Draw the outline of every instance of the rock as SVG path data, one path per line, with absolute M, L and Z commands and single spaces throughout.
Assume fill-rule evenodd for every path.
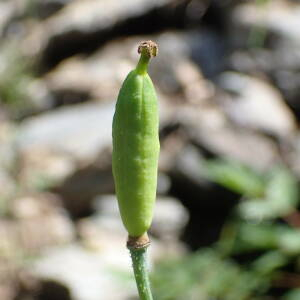
M 14 219 L 1 219 L 0 234 L 0 249 L 3 257 L 14 262 L 16 258 L 20 255 L 20 249 L 22 249 L 22 257 L 28 255 L 34 255 L 47 247 L 55 245 L 60 245 L 68 243 L 74 238 L 74 233 L 71 221 L 57 201 L 57 197 L 50 194 L 38 194 L 40 195 L 25 196 L 17 198 L 9 202 L 9 210 Z
M 6 215 L 9 200 L 14 196 L 17 191 L 17 187 L 14 177 L 13 179 L 14 166 L 16 157 L 16 153 L 14 145 L 15 132 L 15 128 L 13 124 L 6 122 L 0 122 L 0 146 L 1 144 L 0 151 L 0 186 L 2 187 L 0 190 L 0 216 Z
M 9 174 L 0 168 L 0 186 L 2 187 L 0 190 L 0 217 L 6 215 L 10 199 L 14 196 L 17 190 L 17 187 L 14 181 Z
M 33 34 L 39 46 L 36 51 L 43 54 L 43 61 L 49 65 L 57 63 L 63 58 L 79 52 L 95 48 L 112 37 L 118 35 L 124 30 L 126 21 L 139 20 L 140 17 L 152 11 L 172 3 L 174 0 L 159 0 L 150 2 L 145 0 L 134 0 L 129 3 L 123 4 L 116 0 L 110 0 L 100 1 L 94 0 L 82 1 L 76 0 L 71 2 L 55 14 L 48 18 L 38 26 Z M 64 47 L 66 40 L 68 44 L 68 50 Z
M 0 36 L 2 36 L 4 32 L 4 30 L 7 24 L 12 17 L 14 13 L 15 5 L 13 2 L 14 1 L 2 1 L 0 4 L 0 9 L 1 13 L 0 18 Z
M 139 57 L 137 50 L 137 46 L 141 40 L 152 39 L 156 41 L 159 45 L 159 55 L 150 63 L 149 72 L 154 81 L 160 95 L 160 90 L 164 95 L 169 93 L 174 94 L 183 86 L 187 89 L 187 81 L 181 74 L 185 72 L 193 77 L 193 84 L 198 80 L 204 81 L 197 69 L 188 59 L 189 50 L 188 45 L 188 37 L 182 34 L 168 32 L 154 36 L 140 36 L 117 40 L 109 43 L 92 55 L 88 57 L 78 56 L 70 58 L 59 64 L 56 68 L 46 75 L 47 85 L 53 94 L 58 94 L 62 97 L 71 91 L 75 94 L 80 95 L 86 95 L 86 98 L 97 99 L 104 101 L 116 99 L 121 85 L 128 73 L 135 67 Z M 207 94 L 207 89 L 203 89 L 204 82 L 202 84 L 202 91 L 198 97 L 203 97 Z M 194 84 L 186 93 L 192 93 L 196 90 Z
M 123 38 L 108 43 L 95 53 L 89 56 L 76 56 L 63 61 L 45 77 L 46 83 L 52 94 L 55 103 L 59 105 L 84 101 L 91 99 L 97 99 L 105 101 L 117 98 L 118 92 L 121 85 L 128 72 L 134 68 L 138 59 L 137 48 L 138 43 L 144 39 L 154 39 L 159 45 L 159 49 L 160 53 L 152 62 L 149 69 L 150 73 L 154 80 L 160 98 L 160 102 L 164 102 L 164 98 L 170 98 L 170 102 L 179 101 L 190 101 L 194 103 L 212 97 L 214 93 L 214 87 L 209 81 L 205 80 L 201 72 L 195 64 L 191 62 L 190 57 L 193 53 L 198 51 L 198 44 L 201 43 L 201 36 L 195 31 L 191 31 L 186 33 L 174 32 L 167 32 L 160 34 L 149 36 L 138 36 L 131 38 Z M 36 43 L 29 38 L 26 49 Z M 204 61 L 208 61 L 205 57 Z
M 186 59 L 181 62 L 177 63 L 174 71 L 177 79 L 183 89 L 183 91 L 186 101 L 195 104 L 206 104 L 207 100 L 213 98 L 215 90 L 213 84 L 204 78 L 201 72 L 197 66 L 190 61 Z
M 111 128 L 114 104 L 110 103 L 99 104 L 95 103 L 73 105 L 72 107 L 66 107 L 42 114 L 28 119 L 21 124 L 16 141 L 16 146 L 20 159 L 20 178 L 23 186 L 30 190 L 39 190 L 52 189 L 63 197 L 65 206 L 73 216 L 81 216 L 86 214 L 89 210 L 91 200 L 97 193 L 106 193 L 114 191 L 111 170 Z M 97 162 L 98 157 L 104 158 L 104 160 Z
M 249 42 L 249 30 L 253 34 L 260 29 L 265 31 L 263 44 L 259 46 L 265 48 L 247 49 L 248 53 L 258 62 L 257 68 L 265 70 L 267 64 L 269 70 L 288 71 L 294 70 L 295 71 L 299 69 L 299 54 L 300 40 L 298 32 L 300 11 L 300 7 L 299 3 L 291 3 L 291 1 L 277 0 L 265 2 L 262 6 L 252 2 L 238 4 L 232 14 L 232 18 L 235 22 L 237 34 L 245 43 Z M 271 42 L 266 43 L 269 39 Z M 248 30 L 247 34 L 244 30 Z
M 126 248 L 127 233 L 124 228 L 120 217 L 115 196 L 111 195 L 105 195 L 95 198 L 95 207 L 96 213 L 86 218 L 82 219 L 77 223 L 78 233 L 80 239 L 81 245 L 75 244 L 58 248 L 53 248 L 42 253 L 31 268 L 31 272 L 37 277 L 41 279 L 54 280 L 65 286 L 68 289 L 73 300 L 84 300 L 111 299 L 118 300 L 130 298 L 136 296 L 136 289 L 131 267 L 131 263 L 129 254 Z M 168 235 L 175 233 L 183 225 L 186 214 L 182 207 L 173 200 L 165 199 L 167 203 L 163 204 L 165 211 L 164 215 L 158 213 L 160 223 L 155 226 L 161 225 L 164 232 Z M 171 240 L 167 243 L 162 242 L 158 239 L 151 237 L 151 247 L 149 247 L 149 258 L 151 262 L 167 257 L 175 257 L 184 253 L 184 248 L 178 240 Z M 165 217 L 169 212 L 173 212 L 171 216 Z M 125 282 L 123 278 L 127 278 Z
M 186 144 L 177 155 L 175 162 L 171 170 L 172 173 L 179 173 L 186 177 L 190 182 L 200 186 L 205 186 L 210 185 L 209 181 L 207 180 L 207 176 L 205 172 L 205 166 L 204 168 L 205 159 L 201 153 L 196 147 L 190 144 Z
M 300 93 L 299 94 L 300 84 L 300 77 L 298 73 L 298 70 L 300 66 L 299 52 L 300 46 L 296 43 L 287 39 L 286 37 L 276 37 L 278 38 L 273 38 L 272 47 L 271 49 L 253 49 L 249 51 L 237 51 L 232 54 L 230 60 L 234 69 L 241 73 L 266 74 L 273 81 L 273 90 L 275 86 L 278 90 L 279 89 L 284 99 L 292 109 L 299 120 L 300 116 L 300 108 L 298 100 Z M 264 79 L 263 82 L 269 85 Z
M 255 49 L 237 50 L 233 51 L 229 57 L 229 61 L 234 70 L 241 73 L 250 73 L 255 74 L 259 70 L 264 73 L 268 73 L 273 71 L 276 64 L 274 60 L 273 54 L 272 52 L 262 48 L 253 48 Z
M 169 2 L 168 0 L 161 0 L 150 3 L 143 0 L 135 0 L 125 4 L 115 1 L 101 1 L 89 0 L 84 2 L 77 0 L 73 1 L 62 10 L 50 19 L 45 22 L 44 24 L 53 35 L 63 34 L 70 31 L 78 31 L 87 32 L 91 30 L 96 31 L 100 29 L 103 30 L 114 25 L 118 22 L 124 21 L 126 19 L 138 16 L 150 10 L 163 5 Z
M 25 117 L 48 109 L 52 106 L 53 100 L 44 81 L 41 79 L 35 79 L 34 77 L 33 64 L 24 50 L 22 46 L 23 40 L 22 34 L 14 36 L 3 40 L 3 46 L 0 50 L 0 90 L 1 88 L 0 98 L 2 105 L 7 111 L 12 119 L 21 119 Z M 23 22 L 21 26 L 25 26 Z
M 151 261 L 157 261 L 166 257 L 177 257 L 183 255 L 187 249 L 179 239 L 179 236 L 188 219 L 187 212 L 177 199 L 158 196 L 152 224 L 150 230 L 151 247 L 149 248 L 150 258 Z M 124 247 L 125 240 L 128 235 L 122 223 L 118 207 L 117 200 L 115 195 L 103 195 L 96 198 L 94 203 L 96 214 L 85 220 L 84 226 L 80 228 L 81 235 L 85 243 L 93 248 L 100 249 L 107 247 L 112 247 L 117 248 L 113 241 L 120 243 L 120 239 L 122 243 L 119 247 Z M 112 245 L 107 244 L 107 240 L 112 240 Z
M 189 217 L 188 213 L 185 207 L 181 204 L 179 200 L 171 197 L 158 197 L 156 202 L 153 223 L 149 232 L 163 241 L 165 241 L 166 246 L 169 242 L 175 242 L 179 243 L 179 238 L 182 232 L 188 221 Z
M 185 86 L 186 81 L 183 82 L 182 77 L 179 72 L 178 67 L 184 67 L 184 64 L 190 63 L 189 55 L 190 55 L 190 42 L 189 38 L 195 37 L 194 35 L 184 34 L 177 32 L 166 32 L 150 38 L 157 42 L 159 49 L 159 53 L 156 58 L 152 60 L 149 70 L 150 73 L 153 78 L 155 85 L 160 88 L 163 93 L 170 96 L 174 103 L 174 97 L 178 97 L 178 93 L 181 90 L 182 86 Z M 187 74 L 187 76 L 192 76 L 197 77 L 193 74 L 191 75 Z M 190 71 L 191 67 L 188 71 Z
M 64 153 L 60 153 L 52 150 L 46 147 L 41 145 L 42 146 L 33 147 L 26 150 L 20 152 L 18 161 L 20 166 L 19 178 L 20 182 L 20 186 L 28 190 L 36 190 L 40 191 L 50 189 L 57 186 L 61 185 L 67 177 L 74 173 L 76 168 L 76 163 L 74 159 L 68 155 Z
M 166 197 L 158 196 L 156 201 L 154 214 L 153 221 L 150 232 L 152 234 L 156 237 L 162 240 L 166 240 L 174 241 L 178 243 L 180 234 L 186 224 L 188 220 L 188 213 L 182 205 L 177 199 L 170 197 Z M 115 221 L 118 226 L 123 228 L 120 217 L 116 197 L 112 195 L 105 195 L 96 198 L 95 203 L 96 209 L 103 218 L 109 218 Z M 116 227 L 111 224 L 111 228 Z M 122 231 L 124 232 L 124 228 Z
M 299 53 L 300 45 L 300 40 L 298 32 L 300 11 L 300 7 L 299 2 L 293 3 L 290 1 L 276 0 L 274 1 L 267 1 L 262 5 L 258 5 L 249 2 L 237 5 L 233 13 L 232 18 L 236 24 L 234 38 L 239 47 L 246 47 L 247 51 L 243 53 L 235 51 L 231 56 L 231 60 L 232 64 L 236 70 L 249 73 L 259 72 L 266 73 L 280 90 L 289 106 L 294 110 L 298 118 L 300 117 L 300 108 L 298 103 L 300 84 L 300 78 L 298 72 L 300 65 L 300 57 Z M 261 45 L 253 45 L 257 47 L 249 49 L 249 36 L 260 35 L 260 31 L 262 36 L 257 38 L 262 40 Z
M 73 0 L 37 0 L 34 2 L 35 12 L 41 19 L 43 19 L 49 17 L 55 14 L 56 13 L 66 5 L 70 3 Z
M 168 119 L 175 103 L 188 102 L 195 104 L 206 101 L 213 97 L 215 93 L 214 86 L 204 78 L 198 67 L 189 59 L 191 42 L 196 36 L 194 32 L 190 32 L 186 34 L 169 32 L 153 36 L 144 36 L 120 39 L 109 43 L 92 55 L 87 57 L 79 56 L 73 57 L 66 60 L 59 64 L 56 68 L 46 75 L 47 85 L 58 103 L 65 103 L 71 99 L 95 99 L 103 101 L 114 101 L 117 97 L 120 87 L 126 76 L 135 66 L 138 59 L 137 46 L 140 41 L 144 39 L 154 39 L 159 45 L 159 54 L 151 63 L 149 69 L 149 73 L 153 79 L 158 94 L 160 109 L 160 120 L 162 125 L 166 119 Z
M 60 97 L 65 97 L 71 90 L 74 95 L 80 95 L 85 94 L 88 99 L 98 99 L 106 101 L 117 98 L 118 92 L 122 83 L 129 71 L 133 69 L 135 65 L 134 58 L 137 62 L 138 56 L 137 51 L 133 51 L 139 41 L 130 39 L 122 42 L 122 47 L 120 50 L 120 41 L 111 43 L 106 46 L 100 51 L 86 59 L 83 57 L 75 57 L 64 61 L 45 77 L 48 85 L 53 94 L 60 94 Z
M 272 140 L 259 135 L 260 134 L 251 133 L 244 130 L 225 128 L 222 130 L 212 130 L 209 132 L 204 132 L 204 128 L 202 132 L 196 132 L 196 130 L 192 130 L 192 138 L 197 141 L 199 146 L 201 145 L 218 155 L 234 159 L 251 166 L 256 169 L 261 171 L 270 168 L 275 163 L 280 163 L 280 157 L 275 145 Z
M 2 300 L 9 300 L 14 299 L 15 295 L 14 288 L 8 284 L 4 284 L 2 285 L 1 283 L 0 288 L 0 296 Z
M 114 109 L 114 105 L 110 103 L 101 104 L 93 103 L 76 105 L 70 107 L 65 107 L 52 112 L 45 113 L 28 119 L 22 123 L 19 130 L 19 134 L 16 141 L 16 145 L 21 153 L 25 151 L 31 151 L 31 149 L 39 149 L 43 148 L 55 153 L 61 153 L 79 161 L 87 163 L 95 160 L 96 156 L 104 149 L 111 146 L 111 126 Z
M 131 273 L 131 265 L 129 256 L 123 241 L 123 245 L 116 248 L 111 247 L 109 251 L 106 248 L 99 252 L 89 250 L 76 245 L 72 245 L 62 248 L 54 248 L 44 253 L 36 261 L 31 268 L 31 272 L 37 277 L 42 279 L 53 280 L 65 286 L 70 292 L 71 300 L 94 300 L 98 299 L 117 300 L 125 299 L 136 294 L 134 281 Z M 123 282 L 121 272 L 127 279 L 130 275 L 130 281 Z M 111 243 L 108 239 L 105 243 Z
M 210 105 L 202 106 L 196 105 L 192 106 L 188 105 L 182 105 L 178 107 L 172 117 L 172 121 L 181 124 L 182 129 L 185 133 L 190 141 L 201 149 L 210 156 L 224 156 L 242 162 L 260 170 L 264 170 L 272 166 L 274 162 L 280 161 L 280 157 L 275 144 L 271 139 L 258 133 L 252 132 L 244 128 L 239 128 L 227 119 L 225 113 L 216 105 L 212 103 Z M 260 159 L 256 160 L 258 156 Z
M 160 165 L 162 170 L 168 173 L 180 159 L 181 151 L 185 148 L 186 144 L 191 143 L 198 146 L 206 156 L 223 156 L 237 160 L 253 167 L 261 171 L 267 169 L 277 162 L 281 161 L 276 143 L 269 137 L 253 130 L 258 128 L 263 132 L 267 132 L 279 138 L 292 138 L 296 130 L 296 124 L 292 113 L 284 103 L 279 93 L 267 84 L 254 81 L 252 83 L 261 86 L 269 97 L 266 103 L 268 111 L 272 110 L 268 106 L 272 106 L 274 116 L 278 118 L 278 123 L 267 116 L 265 121 L 263 116 L 256 120 L 255 108 L 259 105 L 251 94 L 251 90 L 247 90 L 251 98 L 250 103 L 254 113 L 249 110 L 240 115 L 235 111 L 233 99 L 231 106 L 236 113 L 238 120 L 234 119 L 230 114 L 224 111 L 229 96 L 214 87 L 212 88 L 218 92 L 208 93 L 209 97 L 198 98 L 196 102 L 186 99 L 185 103 L 174 102 L 172 104 L 166 101 L 165 109 L 168 113 L 164 113 L 165 118 L 162 124 L 161 148 Z M 249 97 L 244 88 L 240 87 L 241 93 L 245 90 L 245 96 Z M 202 82 L 196 80 L 195 84 L 201 86 Z M 191 171 L 196 167 L 191 166 Z M 274 101 L 272 97 L 276 97 Z
M 157 188 L 157 194 L 161 195 L 165 195 L 169 192 L 171 184 L 169 176 L 167 174 L 160 172 L 158 173 Z
M 300 7 L 299 3 L 291 3 L 290 1 L 280 0 L 267 1 L 264 5 L 257 5 L 256 3 L 252 2 L 245 3 L 238 5 L 233 13 L 233 19 L 241 23 L 245 24 L 249 26 L 260 26 L 265 28 L 276 32 L 284 36 L 287 36 L 292 39 L 300 42 L 299 36 L 300 16 Z
M 292 136 L 296 130 L 296 121 L 292 112 L 286 104 L 278 90 L 265 81 L 261 80 L 257 78 L 231 72 L 225 72 L 220 77 L 220 82 L 221 86 L 232 94 L 232 96 L 225 98 L 222 102 L 230 118 L 239 125 L 245 127 L 255 129 L 259 129 L 275 136 L 283 138 L 292 137 Z
M 41 112 L 46 111 L 53 107 L 54 105 L 54 97 L 50 94 L 49 89 L 45 81 L 41 79 L 33 79 L 29 81 L 26 90 L 27 96 L 30 100 L 31 110 L 34 112 Z
M 76 218 L 88 215 L 92 212 L 92 200 L 98 195 L 110 193 L 114 193 L 114 187 L 111 164 L 111 153 L 102 153 L 102 157 L 106 159 L 106 162 L 95 163 L 78 169 L 58 185 L 53 190 L 60 195 L 63 199 L 65 206 L 71 215 Z
M 14 278 L 13 272 L 16 271 L 11 268 L 7 268 L 4 263 L 0 261 L 1 272 L 0 277 L 1 281 L 0 286 L 0 294 L 1 300 L 9 300 L 16 299 L 16 278 Z
M 12 123 L 4 121 L 2 123 L 0 119 L 0 146 L 1 144 L 0 151 L 0 168 L 7 169 L 5 170 L 10 170 L 12 169 L 15 162 L 16 155 L 16 151 L 14 143 L 16 134 L 16 126 Z
M 188 212 L 189 218 L 187 223 L 180 237 L 186 244 L 190 248 L 196 250 L 200 247 L 209 247 L 219 240 L 220 234 L 229 214 L 232 210 L 240 196 L 233 193 L 208 180 L 207 175 L 204 157 L 196 146 L 188 145 L 184 146 L 174 159 L 174 164 L 168 173 L 171 179 L 171 185 L 170 194 L 179 199 Z
M 299 131 L 293 142 L 292 152 L 291 150 L 286 153 L 286 156 L 288 160 L 290 168 L 292 169 L 295 175 L 297 175 L 298 178 L 300 178 L 300 134 Z

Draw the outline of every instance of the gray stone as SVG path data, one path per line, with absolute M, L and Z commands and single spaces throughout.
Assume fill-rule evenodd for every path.
M 91 41 L 91 36 L 99 40 L 99 44 L 106 39 L 109 32 L 113 32 L 115 26 L 119 26 L 128 20 L 139 17 L 153 10 L 173 2 L 173 0 L 157 0 L 153 1 L 141 0 L 135 0 L 128 2 L 121 2 L 117 0 L 85 0 L 87 1 L 74 0 L 60 10 L 52 16 L 48 18 L 35 27 L 31 35 L 34 36 L 34 41 L 39 45 L 36 49 L 36 53 L 43 53 L 46 57 L 53 54 L 53 51 L 59 55 L 65 40 L 69 40 L 69 49 L 83 48 L 87 46 L 86 43 Z M 94 39 L 93 43 L 98 43 Z M 53 59 L 56 59 L 55 54 Z
M 295 118 L 292 112 L 285 102 L 278 90 L 267 82 L 258 78 L 232 72 L 225 72 L 220 77 L 220 82 L 223 88 L 229 91 L 232 95 L 231 97 L 224 97 L 222 103 L 226 111 L 232 120 L 241 126 L 254 129 L 259 129 L 282 138 L 291 137 L 295 132 L 297 127 Z
M 62 245 L 68 243 L 73 240 L 75 234 L 72 222 L 59 203 L 56 195 L 45 193 L 44 194 L 26 195 L 12 199 L 9 203 L 9 211 L 13 219 L 4 218 L 0 219 L 0 248 L 2 255 L 14 264 L 16 259 L 27 255 L 35 255 L 45 248 Z
M 188 220 L 188 214 L 186 210 L 183 206 L 178 199 L 167 197 L 158 196 L 156 201 L 154 214 L 153 221 L 150 231 L 152 233 L 157 237 L 163 240 L 168 240 L 179 241 L 179 237 L 181 232 L 186 224 Z M 97 197 L 95 202 L 96 210 L 102 216 L 101 219 L 103 222 L 103 218 L 108 218 L 111 220 L 115 220 L 115 226 L 111 224 L 110 227 L 118 227 L 123 227 L 120 216 L 116 197 L 113 195 L 106 195 Z
M 258 26 L 265 27 L 266 29 L 274 31 L 284 36 L 287 36 L 292 39 L 300 42 L 299 32 L 300 20 L 300 7 L 299 3 L 291 3 L 290 1 L 278 0 L 267 1 L 264 5 L 257 5 L 256 3 L 252 2 L 243 3 L 237 6 L 234 12 L 233 17 L 235 20 L 241 23 L 252 26 Z
M 49 89 L 54 93 L 68 91 L 72 90 L 76 94 L 88 94 L 90 98 L 105 101 L 117 98 L 118 92 L 122 83 L 129 72 L 134 69 L 139 58 L 137 51 L 137 46 L 141 40 L 151 39 L 157 42 L 159 46 L 159 55 L 152 60 L 149 69 L 149 73 L 153 79 L 159 94 L 161 103 L 161 93 L 168 94 L 176 92 L 182 85 L 186 86 L 186 81 L 181 74 L 185 73 L 188 76 L 191 72 L 195 82 L 197 72 L 188 59 L 189 50 L 187 36 L 177 33 L 168 32 L 152 36 L 142 36 L 120 39 L 109 43 L 94 54 L 88 57 L 78 56 L 70 58 L 62 62 L 52 71 L 45 78 Z M 207 91 L 203 88 L 201 95 Z
M 121 240 L 117 248 L 115 243 L 107 239 L 106 246 L 100 251 L 90 250 L 74 244 L 63 248 L 54 248 L 44 253 L 34 264 L 31 269 L 33 274 L 41 279 L 54 280 L 66 286 L 70 291 L 72 300 L 121 300 L 131 296 L 135 295 L 135 287 L 133 278 L 130 272 L 131 268 L 130 258 L 127 250 L 124 246 L 124 240 L 122 245 Z M 122 275 L 117 274 L 123 274 L 126 278 L 122 280 Z M 130 281 L 127 279 L 130 275 Z
M 131 266 L 130 256 L 126 247 L 127 232 L 125 230 L 120 218 L 116 199 L 114 195 L 103 195 L 96 198 L 95 203 L 96 214 L 80 220 L 77 224 L 78 232 L 81 244 L 71 244 L 64 247 L 57 247 L 43 252 L 31 267 L 31 272 L 38 278 L 49 280 L 54 280 L 66 286 L 70 291 L 73 300 L 91 300 L 102 299 L 121 300 L 133 297 L 137 294 Z M 182 255 L 185 250 L 181 243 L 176 239 L 167 239 L 172 234 L 177 233 L 184 224 L 186 220 L 187 215 L 181 204 L 173 199 L 159 199 L 157 203 L 159 211 L 154 219 L 153 226 L 161 229 L 160 234 L 162 235 L 166 234 L 167 243 L 151 237 L 151 245 L 149 248 L 149 260 L 151 264 L 155 260 Z
M 294 140 L 293 141 L 293 146 L 292 148 L 293 150 L 286 153 L 286 156 L 289 162 L 289 164 L 290 168 L 294 171 L 294 175 L 295 173 L 299 179 L 300 177 L 300 134 L 298 131 L 298 133 Z
M 0 217 L 6 214 L 8 209 L 9 201 L 16 193 L 17 191 L 17 186 L 10 174 L 4 170 L 0 168 L 0 187 L 1 185 L 0 194 Z
M 138 39 L 129 39 L 122 42 L 122 47 L 120 47 L 120 41 L 110 43 L 98 52 L 87 58 L 77 56 L 64 61 L 45 77 L 48 86 L 53 93 L 68 91 L 79 94 L 85 93 L 92 99 L 100 99 L 105 101 L 118 98 L 117 97 L 119 89 L 128 72 L 133 69 L 138 58 L 136 50 L 138 43 Z
M 86 162 L 93 161 L 100 152 L 104 149 L 111 146 L 111 126 L 114 109 L 114 103 L 108 103 L 102 104 L 94 103 L 83 104 L 60 108 L 52 112 L 48 112 L 28 119 L 21 124 L 18 136 L 16 142 L 17 147 L 21 152 L 36 148 L 46 148 L 54 152 L 66 154 L 75 159 Z
M 35 0 L 34 5 L 35 13 L 41 18 L 46 18 L 52 15 L 53 15 L 62 8 L 73 0 Z
M 16 151 L 14 143 L 17 129 L 15 125 L 13 123 L 4 121 L 2 123 L 0 120 L 0 146 L 1 144 L 0 151 L 0 168 L 7 169 L 5 170 L 10 170 L 12 169 L 15 162 L 16 155 Z
M 205 186 L 209 184 L 208 180 L 206 179 L 207 175 L 204 166 L 205 160 L 198 149 L 190 144 L 188 144 L 183 147 L 175 160 L 175 163 L 172 169 L 172 172 L 179 173 L 181 174 L 190 181 L 200 186 Z
M 9 20 L 10 20 L 14 13 L 15 7 L 15 3 L 12 2 L 14 1 L 4 1 L 0 2 L 0 12 L 1 10 L 0 19 L 0 37 L 3 33 L 3 30 L 7 24 Z
M 98 0 L 90 0 L 84 1 L 76 0 L 72 2 L 50 19 L 45 21 L 43 25 L 51 32 L 51 36 L 64 33 L 73 30 L 85 32 L 108 28 L 119 22 L 123 21 L 128 18 L 138 16 L 152 9 L 171 2 L 170 0 L 158 0 L 154 1 L 136 0 L 128 2 L 124 2 L 108 0 L 96 1 Z
M 161 239 L 167 243 L 168 240 L 179 241 L 180 236 L 184 228 L 188 221 L 189 217 L 188 213 L 185 207 L 181 204 L 179 200 L 171 197 L 158 197 L 155 207 L 153 222 L 151 227 L 150 232 Z
M 264 170 L 280 160 L 279 154 L 275 144 L 271 139 L 258 133 L 252 132 L 244 128 L 237 127 L 234 123 L 230 122 L 223 111 L 218 106 L 213 105 L 201 107 L 182 106 L 177 116 L 177 119 L 183 127 L 188 137 L 196 144 L 207 151 L 216 155 L 231 158 L 252 166 L 260 170 Z

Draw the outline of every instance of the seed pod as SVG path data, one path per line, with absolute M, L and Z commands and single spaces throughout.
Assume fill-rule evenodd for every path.
M 157 98 L 153 84 L 147 72 L 147 68 L 151 57 L 156 56 L 157 52 L 157 45 L 151 41 L 141 42 L 138 51 L 141 56 L 136 68 L 129 73 L 122 86 L 118 96 L 113 122 L 113 155 L 112 162 L 116 193 L 123 223 L 129 234 L 129 236 L 136 237 L 140 236 L 148 230 L 152 221 L 153 211 L 156 195 L 157 178 L 158 158 L 159 154 L 158 115 Z

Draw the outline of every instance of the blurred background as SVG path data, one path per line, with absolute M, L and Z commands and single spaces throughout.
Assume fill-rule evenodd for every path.
M 126 237 L 117 209 L 111 170 L 111 123 L 118 91 L 127 73 L 135 66 L 138 59 L 137 46 L 140 41 L 150 39 L 159 43 L 159 55 L 152 60 L 149 72 L 155 84 L 159 98 L 161 148 L 157 204 L 151 234 L 152 244 L 150 251 L 152 285 L 155 300 L 300 300 L 300 215 L 299 211 L 300 145 L 299 123 L 300 113 L 300 1 L 284 0 L 67 0 L 1 0 L 0 5 L 0 300 L 133 300 L 137 298 L 128 252 L 125 247 Z

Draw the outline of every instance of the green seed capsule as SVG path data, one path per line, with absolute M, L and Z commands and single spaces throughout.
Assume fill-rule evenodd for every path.
M 113 137 L 113 156 L 112 161 L 116 192 L 121 216 L 124 224 L 130 236 L 136 237 L 140 236 L 148 230 L 152 222 L 153 210 L 156 196 L 157 176 L 159 149 L 158 122 L 158 111 L 157 98 L 153 84 L 147 72 L 147 68 L 150 58 L 156 55 L 157 51 L 157 46 L 153 41 L 148 41 L 140 44 L 138 53 L 142 54 L 136 68 L 129 73 L 123 84 L 119 93 L 114 116 L 112 133 Z

